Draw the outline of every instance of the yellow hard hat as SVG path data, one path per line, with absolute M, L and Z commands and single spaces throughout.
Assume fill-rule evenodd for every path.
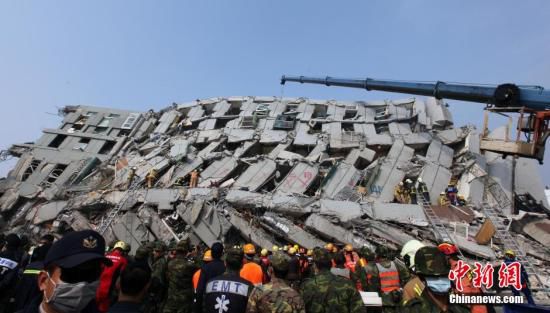
M 272 248 L 272 252 L 276 252 L 279 251 L 279 247 L 276 245 L 275 244 Z
M 284 245 L 286 246 L 283 246 L 283 251 L 286 251 L 284 252 L 288 251 L 288 246 Z
M 300 250 L 299 249 L 299 245 L 296 244 L 293 246 L 296 251 Z
M 335 245 L 332 250 L 333 253 L 337 253 L 338 251 L 338 249 Z
M 307 256 L 313 256 L 313 250 L 312 249 L 308 249 L 307 252 Z
M 267 256 L 268 254 L 268 250 L 264 248 L 265 249 L 262 249 L 260 253 L 262 257 L 263 256 Z
M 505 250 L 505 255 L 509 255 L 515 257 L 516 255 L 514 251 L 510 249 L 506 249 L 508 250 Z
M 255 248 L 253 244 L 249 243 L 249 244 L 244 245 L 243 250 L 245 254 L 255 254 L 256 252 Z
M 332 243 L 328 243 L 325 245 L 325 249 L 330 252 L 333 250 L 334 246 Z
M 212 255 L 211 250 L 207 250 L 204 254 L 203 259 L 203 261 L 208 262 L 212 261 Z
M 292 255 L 296 254 L 296 250 L 297 251 L 294 247 L 292 247 L 288 250 L 288 254 Z
M 117 241 L 114 246 L 113 249 L 119 248 L 123 250 L 124 251 L 128 250 L 127 249 L 127 244 L 123 241 Z
M 353 246 L 350 244 L 346 244 L 344 248 L 345 251 L 348 252 L 352 252 L 353 250 Z

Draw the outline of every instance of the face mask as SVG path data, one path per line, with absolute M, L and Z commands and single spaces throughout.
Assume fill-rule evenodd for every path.
M 426 277 L 426 282 L 427 286 L 430 290 L 431 291 L 436 294 L 447 294 L 451 288 L 451 284 L 450 280 L 446 277 Z
M 85 282 L 80 282 L 75 284 L 65 283 L 66 282 L 55 283 L 48 274 L 49 279 L 55 287 L 54 292 L 49 299 L 44 292 L 44 297 L 49 306 L 51 306 L 56 312 L 73 313 L 77 313 L 84 309 L 89 304 L 91 300 L 95 298 L 96 292 L 99 285 L 99 280 L 91 283 Z

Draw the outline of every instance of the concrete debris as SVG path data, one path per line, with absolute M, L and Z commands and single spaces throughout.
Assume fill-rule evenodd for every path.
M 36 142 L 13 145 L 8 152 L 20 159 L 6 179 L 0 179 L 0 213 L 3 227 L 22 231 L 36 237 L 47 232 L 59 233 L 108 225 L 103 235 L 109 240 L 127 240 L 135 250 L 143 241 L 191 238 L 193 242 L 211 245 L 215 240 L 237 245 L 248 241 L 265 248 L 287 243 L 313 248 L 329 242 L 372 247 L 382 244 L 396 250 L 411 239 L 437 244 L 428 216 L 413 194 L 429 196 L 433 211 L 468 258 L 492 260 L 501 257 L 504 246 L 483 218 L 481 206 L 485 204 L 501 208 L 500 216 L 515 220 L 510 229 L 522 242 L 526 253 L 540 260 L 549 260 L 549 205 L 536 162 L 527 159 L 506 157 L 480 150 L 480 133 L 470 126 L 454 128 L 451 114 L 443 101 L 431 98 L 384 101 L 331 101 L 300 98 L 244 97 L 209 98 L 171 106 L 159 111 L 139 112 L 84 106 L 71 106 L 63 109 L 63 120 L 59 129 L 46 129 Z M 492 138 L 506 138 L 505 128 L 499 128 L 490 133 Z M 516 214 L 525 212 L 526 218 L 514 218 Z M 427 190 L 420 190 L 420 178 Z

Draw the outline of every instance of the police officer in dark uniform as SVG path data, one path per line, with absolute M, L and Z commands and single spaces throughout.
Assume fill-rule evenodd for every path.
M 239 273 L 242 266 L 242 262 L 244 255 L 242 249 L 231 248 L 226 254 L 225 262 L 226 266 L 226 270 L 224 274 L 214 277 L 207 282 L 204 294 L 204 300 L 202 308 L 204 313 L 240 313 L 245 311 L 250 293 L 252 292 L 253 286 L 250 282 L 240 277 Z
M 102 269 L 102 266 L 109 266 L 113 263 L 104 256 L 105 246 L 105 241 L 100 234 L 92 230 L 70 232 L 52 245 L 44 261 L 44 270 L 38 274 L 38 286 L 40 290 L 40 296 L 31 301 L 21 312 L 27 313 L 52 312 L 74 313 L 79 312 L 97 312 L 97 307 L 94 301 Z
M 15 234 L 8 234 L 5 239 L 5 246 L 0 254 L 0 312 L 9 312 L 13 309 L 14 301 L 13 297 L 15 288 L 17 281 L 17 275 L 20 267 L 21 255 L 19 252 L 19 248 L 21 244 L 20 238 Z

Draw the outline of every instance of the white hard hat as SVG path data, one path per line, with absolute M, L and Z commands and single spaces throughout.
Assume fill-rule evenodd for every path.
M 409 260 L 410 264 L 409 266 L 411 269 L 414 265 L 414 258 L 417 251 L 421 248 L 427 246 L 421 242 L 417 240 L 409 240 L 403 247 L 400 254 L 401 258 L 404 258 L 406 254 L 407 255 L 409 256 Z
M 421 183 L 423 182 L 423 181 L 421 177 L 420 177 L 416 180 Z

